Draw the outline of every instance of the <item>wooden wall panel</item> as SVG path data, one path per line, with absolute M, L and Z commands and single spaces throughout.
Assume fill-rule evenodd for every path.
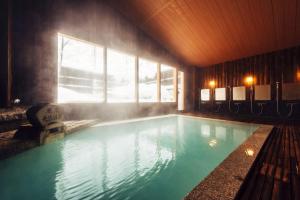
M 291 47 L 296 46 L 300 44 L 300 0 L 275 0 L 271 1 L 259 0 L 162 0 L 155 1 L 141 0 L 110 0 L 109 4 L 120 11 L 124 15 L 130 19 L 142 29 L 149 34 L 172 52 L 190 64 L 202 67 L 237 59 L 261 54 Z
M 230 86 L 232 87 L 237 86 L 241 86 L 245 85 L 244 80 L 246 76 L 251 75 L 255 77 L 257 85 L 262 85 L 271 84 L 272 87 L 271 94 L 273 100 L 275 97 L 275 93 L 274 89 L 277 82 L 286 83 L 292 83 L 299 82 L 300 80 L 297 79 L 297 74 L 300 70 L 300 46 L 291 48 L 266 54 L 250 57 L 245 58 L 238 60 L 223 63 L 214 65 L 207 67 L 201 68 L 197 68 L 196 74 L 195 91 L 196 97 L 199 95 L 199 88 L 209 88 L 209 81 L 215 80 L 217 88 Z M 195 98 L 195 105 L 198 105 L 198 99 L 199 98 Z
M 276 47 L 279 48 L 282 46 L 286 45 L 290 46 L 294 44 L 295 38 L 296 13 L 297 11 L 297 0 L 289 0 L 287 1 L 275 0 L 271 2 L 273 2 L 274 18 L 274 22 L 276 33 Z
M 295 41 L 296 39 L 297 43 L 300 43 L 300 0 L 297 0 L 297 4 L 296 19 L 296 36 Z
M 300 68 L 300 46 L 292 48 L 283 50 L 271 53 L 246 58 L 239 60 L 232 61 L 220 64 L 210 66 L 205 68 L 201 68 L 197 70 L 197 75 L 196 79 L 198 80 L 196 88 L 209 88 L 209 81 L 214 80 L 216 81 L 216 87 L 236 86 L 240 86 L 244 85 L 244 78 L 249 75 L 255 76 L 256 83 L 257 85 L 271 84 L 275 85 L 276 82 L 289 83 L 297 82 L 297 72 Z

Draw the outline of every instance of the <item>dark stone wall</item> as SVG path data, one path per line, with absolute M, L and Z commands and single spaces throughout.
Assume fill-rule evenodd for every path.
M 10 106 L 11 86 L 11 68 L 12 54 L 11 37 L 12 33 L 11 26 L 11 5 L 9 0 L 4 0 L 0 1 L 0 107 Z
M 60 32 L 84 40 L 88 41 L 111 48 L 176 66 L 182 66 L 180 62 L 165 49 L 129 22 L 121 15 L 108 6 L 105 2 L 97 0 L 15 0 L 13 6 L 13 34 L 14 56 L 14 78 L 13 85 L 14 97 L 20 98 L 23 103 L 30 104 L 40 102 L 55 102 L 57 90 L 57 33 Z
M 28 105 L 43 102 L 56 102 L 57 96 L 57 34 L 58 32 L 111 48 L 178 67 L 190 74 L 191 68 L 185 68 L 182 63 L 154 40 L 141 31 L 103 1 L 98 0 L 13 0 L 13 52 L 14 56 L 13 65 L 13 98 L 20 98 L 23 104 Z M 70 104 L 66 105 L 67 113 L 81 113 L 81 108 L 86 108 L 91 112 L 96 110 L 100 113 L 104 104 L 89 105 Z M 187 93 L 186 107 L 189 108 L 190 99 Z M 136 114 L 140 108 L 137 104 L 133 104 Z M 160 104 L 158 111 L 164 110 L 163 105 Z M 177 109 L 174 103 L 170 108 Z M 119 105 L 118 110 L 122 109 L 125 105 L 123 107 Z M 186 88 L 191 87 L 186 84 Z

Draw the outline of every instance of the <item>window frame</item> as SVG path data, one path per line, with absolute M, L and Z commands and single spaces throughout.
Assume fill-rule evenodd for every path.
M 137 90 L 139 95 L 138 96 L 138 103 L 144 104 L 151 103 L 159 103 L 160 101 L 160 99 L 158 93 L 159 92 L 158 88 L 158 84 L 159 80 L 158 80 L 160 72 L 159 71 L 158 72 L 159 68 L 158 66 L 160 65 L 159 62 L 153 61 L 153 60 L 142 57 L 139 57 L 138 60 L 138 64 L 137 62 L 138 67 L 136 68 L 138 68 L 137 75 L 138 73 L 137 84 L 138 82 L 137 86 Z M 140 98 L 140 60 L 145 60 L 146 62 L 150 62 L 156 65 L 156 93 L 155 97 L 156 97 L 154 101 L 141 101 Z
M 58 32 L 57 35 L 57 85 L 56 90 L 57 88 L 56 97 L 56 103 L 61 104 L 70 104 L 75 103 L 73 104 L 84 103 L 88 103 L 92 104 L 99 103 L 104 103 L 106 99 L 105 82 L 106 77 L 106 73 L 105 68 L 106 68 L 105 61 L 106 57 L 105 53 L 106 49 L 104 46 L 91 42 L 74 37 L 63 33 Z M 99 74 L 103 74 L 103 81 L 101 82 L 104 82 L 102 94 L 99 95 L 103 97 L 101 98 L 98 99 L 100 100 L 88 101 L 84 100 L 82 101 L 78 100 L 66 101 L 59 101 L 59 88 L 60 80 L 59 82 L 60 77 L 59 68 L 63 67 L 62 66 L 62 61 L 60 58 L 60 54 L 62 50 L 58 43 L 59 41 L 59 37 L 65 38 L 83 43 L 87 45 L 93 46 L 94 48 L 98 48 L 102 49 L 102 63 L 103 71 Z
M 58 60 L 57 67 L 57 95 L 56 102 L 59 104 L 70 104 L 74 103 L 76 104 L 80 103 L 95 104 L 103 104 L 101 103 L 110 104 L 129 104 L 133 103 L 140 104 L 153 104 L 158 103 L 162 104 L 169 103 L 178 103 L 178 67 L 175 65 L 166 64 L 151 58 L 144 57 L 140 57 L 136 55 L 113 48 L 108 47 L 101 45 L 88 41 L 81 39 L 63 33 L 57 32 L 57 42 L 59 37 L 64 37 L 93 46 L 96 48 L 102 48 L 102 56 L 103 74 L 104 78 L 103 83 L 103 94 L 100 94 L 104 97 L 98 100 L 100 101 L 79 101 L 77 100 L 65 102 L 59 102 L 58 90 L 59 84 L 59 67 L 61 66 L 61 62 L 59 58 L 60 48 L 58 45 L 57 50 L 57 62 Z M 108 101 L 108 51 L 110 50 L 133 57 L 135 61 L 134 68 L 134 99 L 131 101 L 124 101 L 112 102 Z M 156 88 L 157 93 L 155 101 L 140 101 L 140 85 L 139 80 L 140 82 L 139 75 L 140 65 L 139 60 L 142 59 L 151 62 L 156 63 L 157 67 Z M 167 66 L 173 68 L 174 72 L 173 77 L 173 101 L 162 101 L 162 77 L 161 72 L 162 66 Z
M 160 65 L 160 72 L 159 70 L 160 78 L 160 102 L 163 103 L 177 103 L 178 101 L 178 93 L 177 95 L 178 91 L 178 68 L 174 66 L 162 63 Z M 162 88 L 161 90 L 162 82 L 161 84 L 162 80 L 161 76 L 162 70 L 161 71 L 162 67 L 163 66 L 168 67 L 173 69 L 173 85 L 172 83 L 173 87 L 173 101 L 162 101 L 163 97 L 162 96 Z
M 136 85 L 138 84 L 136 80 L 137 78 L 137 63 L 136 65 L 137 56 L 134 55 L 129 53 L 112 48 L 106 48 L 106 75 L 105 73 L 106 81 L 106 103 L 109 104 L 116 104 L 121 103 L 119 104 L 133 103 L 137 103 L 137 95 L 138 97 L 137 90 L 136 92 L 138 86 Z M 109 99 L 108 94 L 108 74 L 108 67 L 109 69 L 108 62 L 108 52 L 111 51 L 112 51 L 117 53 L 126 55 L 132 57 L 133 57 L 134 61 L 134 72 L 133 70 L 134 76 L 133 74 L 134 79 L 134 83 L 133 100 L 131 101 L 120 101 L 116 102 L 107 100 Z

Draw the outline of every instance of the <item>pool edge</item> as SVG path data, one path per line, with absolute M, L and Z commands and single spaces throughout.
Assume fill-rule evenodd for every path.
M 261 149 L 266 140 L 274 127 L 275 126 L 269 125 L 260 125 L 247 140 L 238 147 L 222 162 L 202 181 L 198 185 L 194 187 L 192 191 L 187 194 L 184 198 L 184 200 L 194 200 L 198 199 L 215 200 L 220 199 L 225 200 L 234 199 L 243 181 L 246 177 L 249 171 Z M 254 151 L 253 156 L 247 155 L 245 151 L 250 149 Z

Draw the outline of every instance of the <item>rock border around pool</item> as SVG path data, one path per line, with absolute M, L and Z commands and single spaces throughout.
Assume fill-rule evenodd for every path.
M 243 143 L 235 150 L 219 165 L 184 198 L 184 200 L 197 200 L 201 199 L 210 200 L 229 200 L 234 199 L 242 183 L 255 160 L 263 145 L 273 128 L 273 126 L 269 125 L 259 125 L 260 127 Z

